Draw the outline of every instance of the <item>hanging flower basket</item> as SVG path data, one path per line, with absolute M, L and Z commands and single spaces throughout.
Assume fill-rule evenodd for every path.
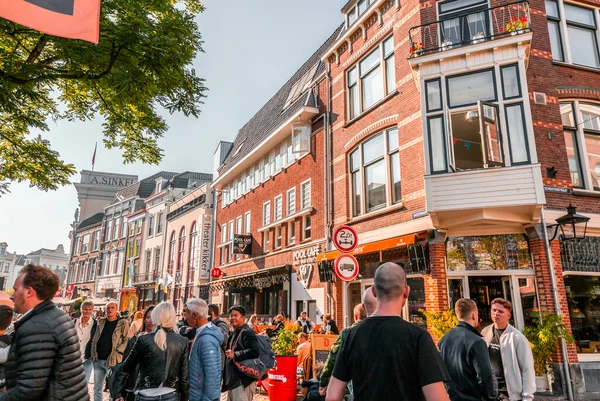
M 442 51 L 444 51 L 452 49 L 453 42 L 449 40 L 444 40 L 442 44 Z
M 513 36 L 524 33 L 526 29 L 528 29 L 528 18 L 524 15 L 518 18 L 513 16 L 510 21 L 505 26 L 505 27 L 500 29 L 501 32 L 509 32 Z
M 420 56 L 424 54 L 424 45 L 421 41 L 421 43 L 415 43 L 410 49 L 410 56 L 412 57 L 416 57 Z

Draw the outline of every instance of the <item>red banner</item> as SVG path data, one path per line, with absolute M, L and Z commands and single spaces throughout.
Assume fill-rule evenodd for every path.
M 0 16 L 14 22 L 51 35 L 74 39 L 80 39 L 94 43 L 98 43 L 99 37 L 99 24 L 101 0 L 0 0 Z

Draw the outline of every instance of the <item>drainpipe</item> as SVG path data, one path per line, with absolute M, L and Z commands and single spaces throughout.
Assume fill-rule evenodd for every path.
M 333 132 L 331 119 L 332 101 L 332 87 L 331 68 L 329 63 L 326 64 L 326 79 L 327 83 L 326 92 L 326 108 L 324 125 L 324 171 L 325 205 L 325 215 L 324 219 L 325 223 L 325 251 L 331 250 L 331 239 L 333 223 L 333 201 L 331 196 L 332 168 L 332 159 L 331 154 L 333 145 L 330 141 Z M 327 310 L 330 314 L 335 308 L 335 300 L 329 292 L 330 284 L 325 285 L 325 298 L 326 306 L 331 306 L 331 310 Z
M 543 227 L 544 244 L 548 260 L 554 302 L 556 314 L 560 317 L 562 315 L 561 311 L 558 291 L 552 254 L 547 234 L 547 227 L 544 208 L 542 207 L 541 215 L 542 229 Z M 573 401 L 574 397 L 572 384 L 572 380 L 569 368 L 568 358 L 568 354 L 565 340 L 562 336 L 560 339 L 561 351 L 563 358 L 563 364 L 565 371 L 565 373 L 568 397 L 569 401 Z

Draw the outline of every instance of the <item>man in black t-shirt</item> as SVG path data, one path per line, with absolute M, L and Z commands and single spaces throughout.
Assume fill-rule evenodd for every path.
M 373 293 L 377 299 L 377 309 L 372 315 L 349 330 L 341 345 L 327 393 L 327 401 L 342 401 L 346 384 L 352 379 L 355 401 L 379 400 L 408 401 L 449 401 L 444 385 L 449 377 L 438 351 L 428 333 L 422 329 L 403 320 L 400 316 L 411 289 L 406 285 L 405 271 L 399 265 L 387 262 L 380 266 L 375 274 Z

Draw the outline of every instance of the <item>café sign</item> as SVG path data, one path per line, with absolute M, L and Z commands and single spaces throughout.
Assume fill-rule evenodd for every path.
M 300 280 L 305 287 L 308 287 L 308 283 L 312 274 L 312 272 L 317 261 L 317 256 L 321 251 L 321 247 L 319 245 L 295 251 L 292 253 L 293 265 L 298 272 L 299 272 Z

